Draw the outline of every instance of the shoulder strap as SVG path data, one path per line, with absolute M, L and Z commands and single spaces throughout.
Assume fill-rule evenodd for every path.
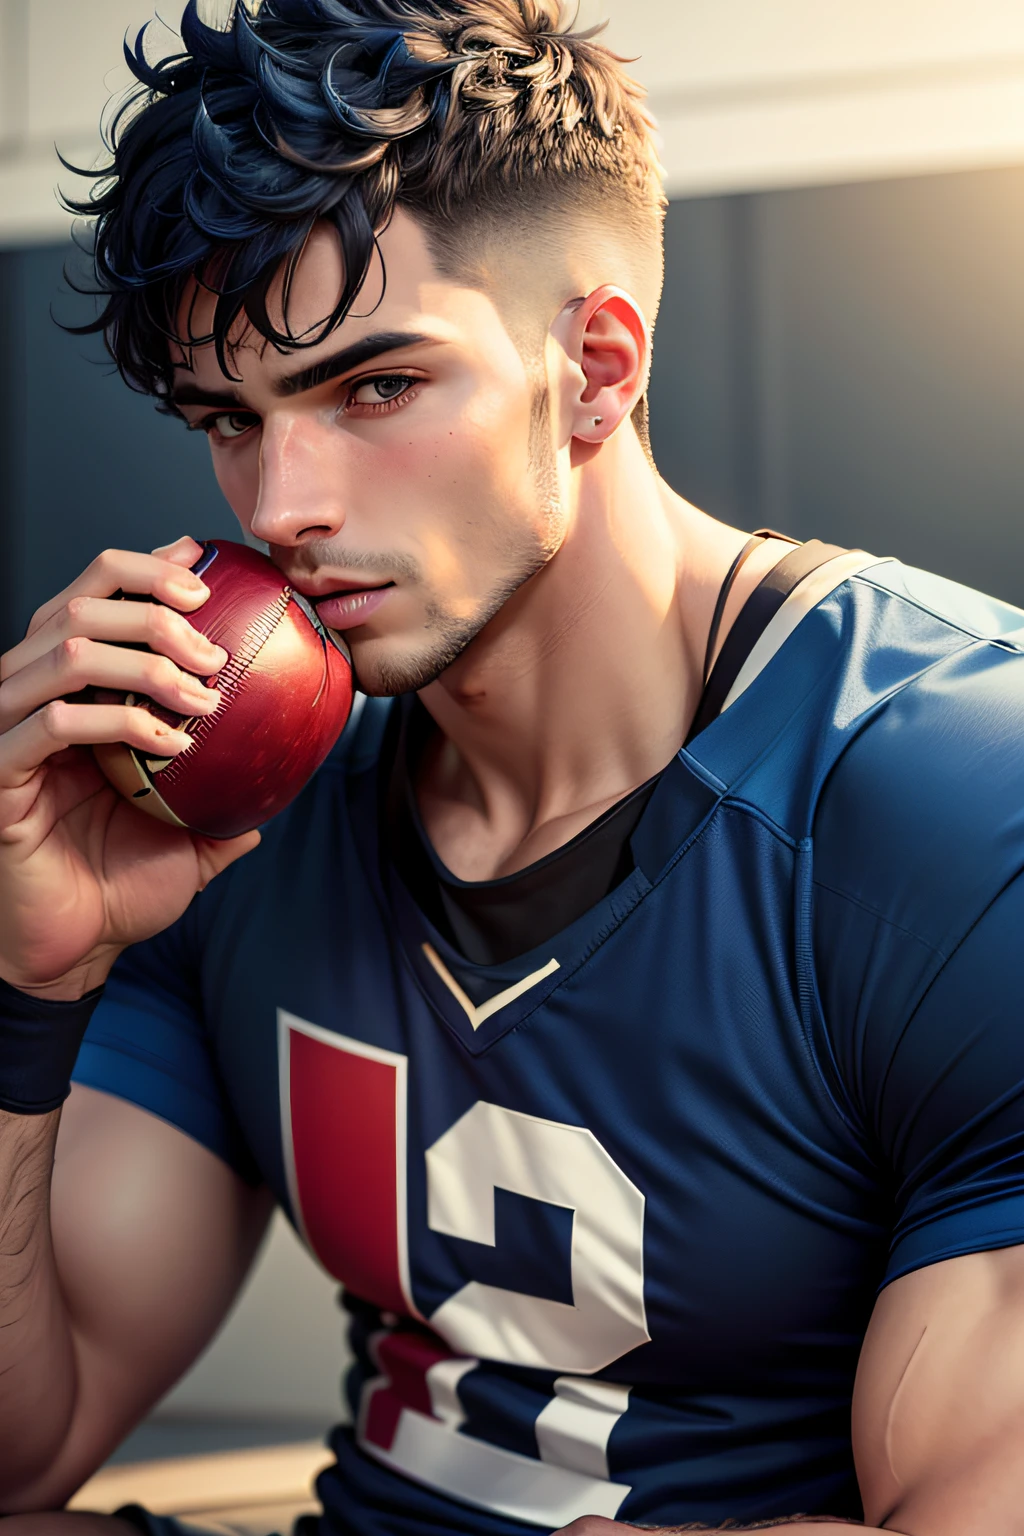
M 687 745 L 717 717 L 746 659 L 768 624 L 797 586 L 816 569 L 846 552 L 843 548 L 813 540 L 798 546 L 774 566 L 751 593 L 729 631 L 701 697 L 698 708 L 686 740 Z
M 749 555 L 765 541 L 765 536 L 756 532 L 748 540 L 735 557 L 728 571 L 719 591 L 708 634 L 702 673 L 702 687 L 707 687 L 721 624 L 726 604 L 738 574 Z

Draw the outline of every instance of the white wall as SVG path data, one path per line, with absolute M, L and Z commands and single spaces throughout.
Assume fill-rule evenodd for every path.
M 613 38 L 641 58 L 638 68 L 663 131 L 670 186 L 675 193 L 742 190 L 1018 162 L 1024 158 L 1024 6 L 1000 0 L 744 0 L 627 0 L 611 5 Z
M 585 22 L 610 17 L 609 42 L 637 60 L 635 71 L 648 87 L 661 128 L 670 190 L 675 194 L 749 189 L 1024 162 L 1024 5 L 1006 0 L 751 0 L 580 0 Z M 60 237 L 67 225 L 52 196 L 57 173 L 52 146 L 56 138 L 65 153 L 91 162 L 97 148 L 95 125 L 107 95 L 127 80 L 118 56 L 122 36 L 152 15 L 155 0 L 0 0 L 0 243 Z M 180 0 L 160 0 L 160 14 L 173 21 L 180 12 Z M 205 0 L 211 10 L 229 0 Z

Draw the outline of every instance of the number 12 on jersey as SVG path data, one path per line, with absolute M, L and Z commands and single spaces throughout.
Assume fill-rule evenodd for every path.
M 513 1501 L 517 1518 L 564 1524 L 578 1512 L 615 1513 L 628 1489 L 607 1481 L 607 1436 L 627 1405 L 628 1387 L 584 1380 L 649 1339 L 643 1296 L 644 1196 L 587 1128 L 555 1122 L 479 1100 L 425 1151 L 428 1226 L 437 1234 L 495 1247 L 495 1189 L 572 1211 L 571 1304 L 469 1280 L 424 1319 L 416 1305 L 410 1270 L 407 1207 L 407 1058 L 279 1012 L 282 1132 L 292 1209 L 303 1236 L 326 1269 L 356 1294 L 388 1311 L 425 1320 L 438 1338 L 437 1348 L 419 1334 L 383 1334 L 375 1345 L 381 1376 L 364 1389 L 360 1428 L 365 1447 L 409 1474 L 496 1509 L 486 1492 L 499 1470 L 479 1463 L 500 1457 L 507 1494 L 508 1459 L 525 1462 L 530 1473 Z M 464 1421 L 457 1390 L 460 1379 L 484 1361 L 562 1372 L 535 1425 L 542 1478 L 536 1461 L 454 1433 Z

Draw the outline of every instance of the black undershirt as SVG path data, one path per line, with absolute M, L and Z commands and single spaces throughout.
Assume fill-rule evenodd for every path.
M 424 748 L 437 726 L 414 694 L 400 703 L 398 728 L 382 767 L 387 775 L 384 835 L 390 862 L 423 913 L 443 937 L 473 965 L 500 965 L 552 939 L 628 878 L 634 867 L 630 840 L 659 781 L 660 774 L 624 797 L 567 843 L 524 869 L 496 880 L 470 882 L 459 880 L 438 858 L 423 827 L 415 797 L 415 783 Z M 785 597 L 813 570 L 842 551 L 813 541 L 798 547 L 763 579 L 740 612 L 707 682 L 688 741 L 715 718 L 744 660 Z M 739 567 L 736 563 L 725 580 L 716 613 L 724 609 L 724 599 Z
M 388 799 L 389 850 L 392 863 L 427 920 L 469 961 L 478 965 L 499 965 L 531 950 L 565 928 L 629 876 L 634 866 L 630 839 L 657 784 L 659 775 L 623 798 L 564 845 L 521 870 L 495 880 L 466 882 L 453 875 L 437 856 L 422 825 L 414 791 L 417 770 L 427 741 L 437 727 L 416 697 L 402 703 L 403 720 L 394 755 Z

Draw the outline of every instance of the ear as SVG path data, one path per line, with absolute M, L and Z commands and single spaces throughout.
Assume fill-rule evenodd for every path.
M 597 289 L 581 301 L 575 301 L 562 312 L 559 339 L 570 361 L 575 364 L 572 400 L 568 402 L 571 436 L 585 442 L 598 444 L 610 437 L 630 414 L 647 387 L 651 352 L 650 332 L 637 302 L 626 291 L 607 285 Z

